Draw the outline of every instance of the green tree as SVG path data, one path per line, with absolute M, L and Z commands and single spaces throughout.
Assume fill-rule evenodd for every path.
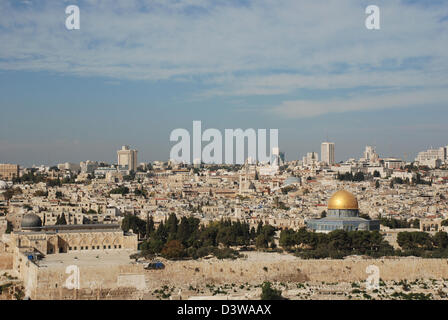
M 10 221 L 7 221 L 7 227 L 5 231 L 6 234 L 10 234 L 13 230 L 13 226 Z
M 67 225 L 67 221 L 66 220 L 65 215 L 63 212 L 62 214 L 58 216 L 56 221 L 56 225 Z
M 281 291 L 274 288 L 272 286 L 270 282 L 267 281 L 262 284 L 262 287 L 261 300 L 284 300 L 284 299 L 281 294 L 282 293 Z
M 440 249 L 444 249 L 448 247 L 448 235 L 446 232 L 438 231 L 433 237 L 433 241 L 435 246 Z
M 146 222 L 138 217 L 134 215 L 127 214 L 123 219 L 121 227 L 124 232 L 127 232 L 132 229 L 134 233 L 139 234 L 143 238 L 146 234 Z

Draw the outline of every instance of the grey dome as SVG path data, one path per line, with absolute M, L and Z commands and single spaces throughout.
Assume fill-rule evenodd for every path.
M 39 216 L 38 216 L 34 214 L 27 214 L 23 216 L 21 224 L 21 228 L 24 229 L 30 229 L 39 228 L 42 226 L 42 222 Z
M 1 181 L 0 179 L 0 190 L 6 190 L 8 188 L 8 184 L 4 181 Z

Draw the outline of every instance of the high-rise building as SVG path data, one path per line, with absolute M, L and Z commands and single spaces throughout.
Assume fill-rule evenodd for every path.
M 328 165 L 333 165 L 335 162 L 335 144 L 331 142 L 323 142 L 321 146 L 321 161 Z
M 126 169 L 130 171 L 135 171 L 137 167 L 137 150 L 132 150 L 127 146 L 122 146 L 122 149 L 117 151 L 118 159 L 118 163 L 119 169 Z

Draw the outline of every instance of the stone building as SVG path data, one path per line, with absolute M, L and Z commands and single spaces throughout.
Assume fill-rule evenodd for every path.
M 346 231 L 369 230 L 380 230 L 380 222 L 377 220 L 369 220 L 359 217 L 359 209 L 358 202 L 355 196 L 349 192 L 342 190 L 335 193 L 330 199 L 328 205 L 328 211 L 327 216 L 321 219 L 311 219 L 306 221 L 307 227 L 312 230 L 317 232 L 328 233 L 332 231 L 341 229 Z
M 18 177 L 19 175 L 19 165 L 15 164 L 0 164 L 0 179 L 11 180 Z
M 36 251 L 44 255 L 58 253 L 110 250 L 117 250 L 124 249 L 137 250 L 138 240 L 136 234 L 123 232 L 118 225 L 112 224 L 63 225 L 42 226 L 42 221 L 36 214 L 26 214 L 22 220 L 21 231 L 14 231 L 11 235 L 11 239 L 10 243 L 22 251 Z

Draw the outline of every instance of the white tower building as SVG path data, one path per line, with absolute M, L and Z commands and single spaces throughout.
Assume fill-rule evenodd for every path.
M 335 144 L 330 142 L 323 142 L 321 145 L 321 161 L 328 165 L 333 165 L 335 162 Z
M 127 146 L 122 146 L 122 149 L 117 151 L 118 160 L 118 164 L 119 168 L 126 168 L 131 171 L 135 171 L 137 167 L 137 150 L 132 150 Z

